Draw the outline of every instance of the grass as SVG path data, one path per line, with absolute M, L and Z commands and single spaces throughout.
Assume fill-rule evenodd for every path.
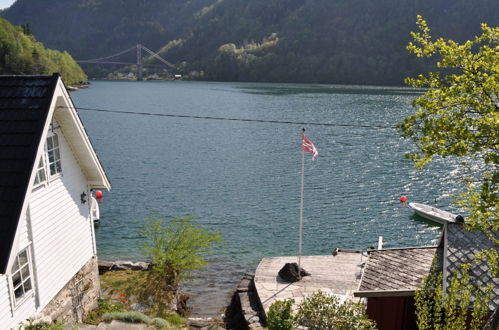
M 139 322 L 154 326 L 160 329 L 188 329 L 186 320 L 173 311 L 166 309 L 170 299 L 168 293 L 158 292 L 158 286 L 148 277 L 148 273 L 144 271 L 121 270 L 123 271 L 110 271 L 100 276 L 101 288 L 103 293 L 99 303 L 99 308 L 88 316 L 84 323 L 97 324 L 103 321 L 108 322 L 113 319 L 129 322 Z M 140 303 L 149 307 L 142 313 L 133 311 L 131 307 L 133 303 Z M 162 301 L 151 301 L 151 297 L 162 297 Z
M 135 296 L 139 296 L 143 293 L 141 288 L 142 288 L 148 285 L 147 280 L 147 272 L 143 271 L 121 270 L 123 271 L 109 271 L 102 275 L 100 275 L 101 289 L 107 290 L 107 295 L 114 295 L 118 296 L 124 292 L 128 297 Z
M 23 328 L 23 329 L 28 330 L 65 330 L 64 326 L 64 322 L 60 321 L 58 321 L 54 323 L 41 323 L 34 325 L 31 324 L 24 327 Z M 21 329 L 21 328 L 22 327 L 18 328 Z

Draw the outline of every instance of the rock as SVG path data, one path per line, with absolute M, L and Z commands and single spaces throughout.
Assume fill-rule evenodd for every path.
M 108 271 L 125 270 L 131 270 L 144 271 L 149 270 L 150 264 L 146 262 L 138 261 L 140 262 L 124 261 L 112 261 L 98 260 L 99 274 L 102 275 Z
M 148 308 L 148 306 L 144 304 L 140 303 L 133 303 L 135 304 L 131 304 L 130 306 L 134 311 L 141 312 L 141 313 L 146 311 Z
M 114 263 L 110 261 L 99 260 L 98 263 L 99 274 L 103 274 L 110 270 L 111 270 L 112 267 Z
M 218 330 L 224 329 L 226 328 L 222 327 L 221 320 L 219 320 L 211 318 L 189 318 L 186 320 L 190 329 L 195 330 L 199 329 L 200 330 L 213 330 L 217 329 Z
M 113 270 L 140 270 L 144 271 L 149 269 L 149 264 L 145 262 L 141 262 L 123 261 L 115 261 L 112 267 L 110 268 Z
M 227 329 L 236 329 L 240 330 L 247 329 L 261 329 L 264 327 L 265 321 L 264 311 L 254 285 L 254 274 L 247 273 L 243 277 L 232 297 L 231 302 L 226 309 L 224 317 L 225 325 Z
M 296 263 L 286 263 L 281 269 L 278 273 L 278 274 L 284 281 L 289 282 L 295 282 L 300 280 L 300 277 L 309 276 L 310 274 L 302 268 L 300 268 L 300 275 L 298 272 L 298 264 Z

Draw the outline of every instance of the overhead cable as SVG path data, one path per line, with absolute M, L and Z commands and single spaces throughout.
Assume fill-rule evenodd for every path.
M 76 107 L 79 110 L 100 112 L 113 113 L 132 115 L 137 115 L 161 117 L 180 118 L 194 119 L 215 120 L 249 122 L 280 124 L 302 125 L 317 126 L 347 127 L 356 128 L 385 129 L 393 129 L 397 128 L 396 126 L 380 125 L 353 124 L 333 123 L 307 122 L 289 121 L 271 120 L 257 119 L 235 118 L 225 117 L 203 116 L 189 115 L 156 113 L 146 112 L 139 112 L 116 110 L 92 108 Z

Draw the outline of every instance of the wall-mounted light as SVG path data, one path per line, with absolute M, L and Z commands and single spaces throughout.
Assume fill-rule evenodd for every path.
M 84 192 L 80 195 L 81 199 L 81 203 L 84 204 L 87 202 L 87 194 Z

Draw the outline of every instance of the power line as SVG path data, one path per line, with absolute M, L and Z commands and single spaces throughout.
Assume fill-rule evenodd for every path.
M 77 62 L 84 62 L 99 61 L 104 60 L 124 54 L 134 49 L 136 49 L 137 46 L 133 46 L 127 49 L 112 55 L 104 57 L 93 59 L 81 60 L 77 60 Z
M 274 120 L 251 119 L 223 117 L 201 116 L 189 115 L 169 114 L 165 114 L 145 112 L 137 112 L 105 109 L 91 108 L 77 107 L 78 110 L 112 113 L 132 115 L 139 115 L 160 117 L 181 118 L 195 119 L 216 120 L 246 122 L 268 123 L 275 124 L 307 125 L 312 126 L 320 126 L 343 127 L 359 128 L 382 129 L 394 129 L 398 127 L 394 126 L 375 125 L 353 124 L 329 123 L 307 122 L 284 121 Z

